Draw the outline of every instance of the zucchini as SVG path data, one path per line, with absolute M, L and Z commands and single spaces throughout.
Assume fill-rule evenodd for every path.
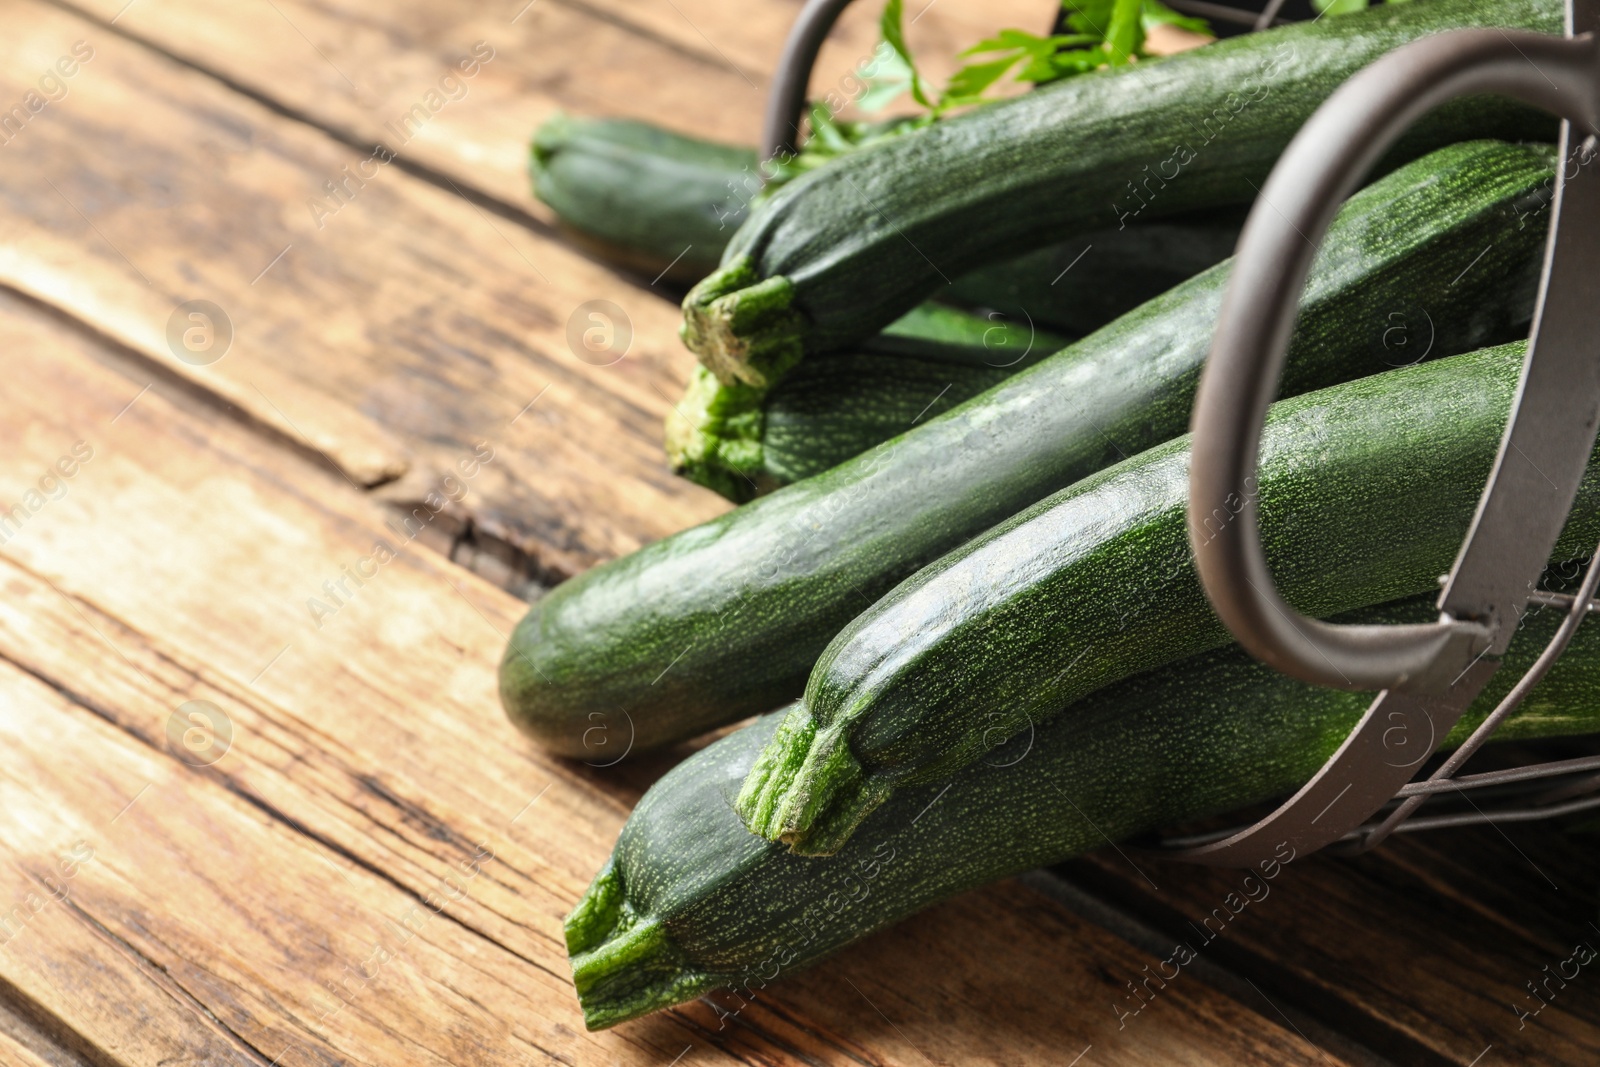
M 1015 373 L 1010 367 L 963 366 L 912 358 L 885 360 L 869 354 L 815 360 L 801 367 L 766 398 L 759 456 L 759 476 L 781 486 L 824 472 L 981 393 Z
M 734 991 L 719 1011 L 735 1012 L 775 979 L 947 896 L 1155 828 L 1233 809 L 1290 792 L 1311 776 L 1358 720 L 1372 695 L 1311 687 L 1279 674 L 1231 646 L 1123 682 L 1088 697 L 1011 749 L 965 768 L 947 782 L 899 791 L 874 813 L 836 856 L 804 859 L 746 833 L 726 802 L 784 716 L 776 712 L 692 755 L 645 794 L 623 829 L 612 856 L 566 921 L 566 934 L 578 994 L 588 1028 L 601 1028 L 729 986 Z M 1529 738 L 1600 730 L 1600 626 L 1580 626 L 1570 648 L 1495 738 Z M 1523 673 L 1556 629 L 1558 611 L 1531 613 L 1495 677 L 1444 743 L 1454 748 Z M 1422 621 L 1430 615 L 1432 596 L 1347 617 L 1358 622 Z
M 932 303 L 919 306 L 862 346 L 863 352 L 830 355 L 801 368 L 764 399 L 760 412 L 746 412 L 738 406 L 742 391 L 721 386 L 703 367 L 696 367 L 684 396 L 667 416 L 665 444 L 672 470 L 738 503 L 831 468 L 976 395 L 1064 347 L 1066 338 L 1004 319 L 998 312 L 985 317 Z
M 667 417 L 665 445 L 672 471 L 739 503 L 828 470 L 981 393 L 1011 375 L 1011 370 L 916 358 L 884 359 L 876 354 L 858 353 L 819 360 L 798 370 L 767 397 L 756 414 L 718 406 L 730 392 L 701 367 L 692 372 L 689 388 Z
M 1029 321 L 1077 335 L 1087 334 L 1231 255 L 1243 223 L 1244 211 L 1223 209 L 1178 219 L 1108 228 L 968 272 L 938 294 L 939 299 L 970 308 L 993 310 L 1020 322 Z
M 1067 338 L 1037 325 L 1025 316 L 1009 317 L 999 312 L 980 313 L 962 310 L 931 301 L 916 307 L 859 346 L 863 352 L 898 355 L 990 370 L 1000 365 L 1015 370 L 1034 364 L 1069 343 Z
M 1528 265 L 1540 234 L 1525 221 L 1542 196 L 1552 155 L 1547 146 L 1510 147 L 1491 142 L 1470 142 L 1464 147 L 1439 151 L 1372 186 L 1374 198 L 1353 200 L 1347 228 L 1331 239 L 1325 258 L 1349 287 L 1340 296 L 1327 289 L 1330 313 L 1321 342 L 1360 358 L 1350 347 L 1350 315 L 1364 319 L 1375 352 L 1393 363 L 1432 345 L 1438 352 L 1438 326 L 1444 326 L 1452 352 L 1503 339 L 1484 329 L 1484 315 L 1502 313 L 1510 296 L 1523 301 L 1533 280 L 1528 275 L 1510 292 L 1478 289 L 1488 300 L 1455 291 L 1451 284 L 1459 272 L 1440 269 L 1458 262 L 1464 268 L 1486 243 Z M 743 384 L 726 385 L 702 367 L 668 417 L 667 450 L 674 471 L 741 501 L 781 483 L 783 460 L 767 453 L 767 413 L 787 383 L 773 392 Z M 1133 450 L 1177 434 L 1187 420 L 1189 355 L 1202 359 L 1210 330 L 1187 332 L 1186 323 L 1213 322 L 1228 271 L 1220 264 L 1076 346 L 1080 357 L 1091 348 L 1107 353 L 1148 342 L 1152 327 L 1176 335 L 1179 343 L 1204 340 L 1168 365 L 1172 380 L 1161 379 L 1160 388 L 1181 385 L 1185 418 L 1162 421 L 1171 428 L 1160 436 L 1138 437 Z M 855 369 L 859 362 L 838 363 L 831 355 L 800 371 L 808 398 L 828 392 L 827 378 L 835 368 Z M 810 449 L 805 426 L 791 420 L 783 452 L 793 457 Z M 1393 257 L 1392 234 L 1402 234 L 1416 256 L 1439 256 L 1420 267 Z M 817 451 L 830 460 L 841 450 L 832 425 L 817 423 Z M 1434 240 L 1481 242 L 1458 261 L 1440 245 L 1431 251 L 1423 246 Z M 872 396 L 850 396 L 852 384 L 847 378 L 830 387 L 854 407 L 872 407 Z M 1132 368 L 1125 352 L 1115 373 L 1140 389 L 1153 383 Z M 891 427 L 906 404 L 893 394 L 885 399 L 880 425 Z M 1317 387 L 1363 371 L 1358 370 L 1289 386 L 1293 389 Z M 1087 406 L 1075 414 L 1080 432 L 1095 413 Z M 1034 339 L 1020 349 L 1034 359 L 1044 346 Z M 911 322 L 936 305 L 926 304 L 899 322 Z M 1456 232 L 1460 227 L 1483 228 L 1481 239 Z M 1117 383 L 1106 381 L 1102 398 L 1116 395 Z M 1513 244 L 1500 249 L 1501 234 L 1513 232 Z M 1158 348 L 1138 348 L 1147 359 L 1156 360 Z M 1372 358 L 1365 367 L 1379 370 L 1384 363 Z M 1360 284 L 1355 279 L 1364 269 L 1373 272 Z M 820 463 L 791 468 L 816 471 Z M 1476 326 L 1454 320 L 1465 314 Z M 1020 351 L 1015 340 L 1006 351 Z
M 1126 460 L 1049 497 L 923 569 L 850 623 L 826 648 L 808 680 L 803 702 L 759 759 L 735 805 L 752 831 L 808 854 L 833 852 L 895 789 L 945 778 L 1011 736 L 1104 685 L 1228 642 L 1191 566 L 1186 528 L 1189 440 L 1184 436 Z M 1459 549 L 1492 464 L 1521 367 L 1526 341 L 1379 374 L 1276 403 L 1269 414 L 1262 437 L 1258 488 L 1262 538 L 1273 574 L 1285 598 L 1307 614 L 1324 616 L 1433 589 Z M 1600 537 L 1600 464 L 1591 461 L 1558 549 L 1561 559 L 1576 557 Z
M 926 417 L 935 416 L 1059 350 L 1067 341 L 1058 335 L 1007 321 L 996 312 L 987 317 L 930 302 L 916 307 L 865 344 L 859 353 L 834 354 L 797 374 L 765 398 L 759 411 L 744 408 L 745 389 L 724 387 L 702 367 L 696 367 L 684 396 L 666 416 L 665 449 L 672 470 L 738 503 L 825 470 L 907 430 Z
M 685 136 L 647 123 L 615 119 L 584 119 L 557 113 L 538 128 L 531 144 L 530 169 L 535 195 L 555 212 L 568 236 L 594 255 L 644 274 L 688 287 L 716 269 L 726 244 L 762 191 L 756 151 Z M 1091 331 L 1231 253 L 1241 220 L 1224 217 L 1130 226 L 1089 235 L 1086 240 L 1050 248 L 964 275 L 943 297 L 958 305 L 991 310 L 1077 335 Z M 844 124 L 849 137 L 876 138 L 885 124 Z M 1090 242 L 1094 251 L 1080 263 L 1094 269 L 1065 271 Z M 900 119 L 887 125 L 892 130 L 906 124 Z M 810 168 L 811 156 L 796 157 Z
M 803 355 L 841 348 L 871 334 L 945 284 L 956 274 L 1084 232 L 1213 206 L 1247 204 L 1288 141 L 1329 93 L 1357 70 L 1401 44 L 1447 29 L 1485 25 L 1562 33 L 1563 5 L 1557 0 L 1431 0 L 1380 7 L 1220 41 L 1205 48 L 1061 81 L 896 138 L 805 175 L 761 203 L 729 242 L 720 267 L 685 297 L 682 338 L 719 380 L 760 390 L 772 387 Z M 1554 139 L 1555 119 L 1506 100 L 1479 97 L 1454 101 L 1421 118 L 1386 157 L 1390 164 L 1467 137 Z
M 1183 433 L 1222 292 L 1221 266 L 944 414 L 834 469 L 577 576 L 536 602 L 514 632 L 501 668 L 501 698 L 513 721 L 556 752 L 605 760 L 628 740 L 640 748 L 676 740 L 793 701 L 826 643 L 856 615 L 920 567 L 1032 503 L 1113 461 Z M 1453 146 L 1395 172 L 1352 197 L 1337 217 L 1313 268 L 1284 379 L 1285 392 L 1298 392 L 1380 370 L 1398 358 L 1385 344 L 1403 310 L 1420 348 L 1425 309 L 1435 327 L 1432 356 L 1478 347 L 1505 337 L 1530 314 L 1544 227 L 1527 224 L 1553 171 L 1552 149 L 1479 142 Z
M 662 273 L 678 284 L 691 285 L 716 268 L 725 245 L 745 217 L 749 201 L 761 189 L 755 150 L 686 137 L 646 123 L 616 119 L 580 119 L 557 113 L 540 125 L 531 144 L 530 168 L 535 195 L 555 212 L 576 243 L 602 258 L 654 276 Z

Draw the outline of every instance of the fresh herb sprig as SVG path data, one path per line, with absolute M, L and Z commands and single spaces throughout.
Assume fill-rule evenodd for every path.
M 926 125 L 954 109 L 981 105 L 996 99 L 985 94 L 1009 72 L 1015 70 L 1015 81 L 1040 85 L 1101 68 L 1123 66 L 1145 57 L 1146 34 L 1156 25 L 1170 25 L 1207 35 L 1211 28 L 1204 20 L 1183 16 L 1156 0 L 1063 0 L 1063 34 L 1042 36 L 1007 28 L 961 52 L 962 57 L 987 57 L 957 69 L 941 92 L 919 72 L 904 35 L 904 0 L 887 0 L 880 19 L 880 44 L 870 63 L 871 74 L 861 78 L 863 89 L 853 102 L 860 113 L 873 115 L 908 93 L 922 111 L 916 115 L 877 121 L 841 121 L 826 101 L 813 102 L 810 112 L 810 135 L 798 153 L 770 164 L 769 191 L 838 157 Z M 1365 0 L 1329 0 L 1338 4 Z
M 1182 15 L 1156 0 L 1063 0 L 1065 33 L 1042 36 L 1015 29 L 1005 29 L 965 50 L 961 56 L 988 57 L 957 69 L 941 98 L 942 109 L 985 102 L 984 93 L 1014 69 L 1015 81 L 1039 85 L 1104 68 L 1125 66 L 1149 56 L 1146 47 L 1148 33 L 1157 26 L 1168 25 L 1208 36 L 1211 30 L 1205 20 Z
M 809 113 L 810 125 L 809 136 L 798 152 L 769 162 L 766 166 L 770 172 L 766 189 L 773 189 L 841 156 L 928 125 L 936 120 L 931 112 L 875 121 L 838 120 L 824 102 L 813 103 Z

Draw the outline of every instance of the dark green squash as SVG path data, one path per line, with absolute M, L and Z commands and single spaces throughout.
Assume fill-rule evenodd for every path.
M 566 922 L 577 992 L 590 1029 L 602 1028 L 728 986 L 723 1010 L 734 1011 L 791 972 L 944 897 L 1145 831 L 1284 795 L 1309 778 L 1358 720 L 1372 695 L 1311 687 L 1278 674 L 1231 646 L 1141 675 L 1094 694 L 1000 751 L 942 782 L 904 789 L 875 811 L 835 856 L 803 858 L 748 834 L 727 802 L 784 716 L 777 712 L 689 757 L 653 787 L 634 809 L 611 858 Z M 1581 626 L 1566 654 L 1497 735 L 1498 740 L 1600 731 L 1600 625 Z M 1495 677 L 1444 744 L 1458 744 L 1523 673 L 1553 632 L 1559 613 L 1546 609 L 1530 616 Z M 1381 622 L 1420 621 L 1430 617 L 1431 597 L 1356 613 L 1342 621 Z M 1277 867 L 1255 872 L 1270 881 Z
M 720 381 L 762 391 L 776 384 L 803 356 L 843 348 L 866 337 L 968 271 L 1088 232 L 1183 212 L 1249 203 L 1286 144 L 1320 103 L 1353 73 L 1405 42 L 1453 28 L 1494 25 L 1560 34 L 1564 10 L 1559 0 L 1429 0 L 1383 6 L 1224 40 L 1200 49 L 1062 81 L 892 139 L 799 178 L 756 207 L 728 245 L 720 269 L 696 285 L 684 301 L 683 339 Z M 1504 99 L 1477 97 L 1447 103 L 1416 122 L 1388 156 L 1384 167 L 1470 137 L 1554 139 L 1555 119 Z
M 811 854 L 836 851 L 874 809 L 901 789 L 947 778 L 1008 739 L 1107 684 L 1228 643 L 1192 568 L 1187 527 L 1189 440 L 1185 436 L 1133 457 L 1054 494 L 928 566 L 852 621 L 827 647 L 809 678 L 803 701 L 759 758 L 735 805 L 753 832 Z M 1262 435 L 1258 496 L 1263 547 L 1284 599 L 1318 618 L 1434 589 L 1456 556 L 1488 476 L 1522 366 L 1525 341 L 1356 380 L 1273 404 Z M 1555 557 L 1566 560 L 1588 552 L 1600 536 L 1600 462 L 1592 458 Z
M 580 575 L 537 602 L 514 633 L 500 672 L 502 700 L 514 722 L 557 752 L 600 758 L 585 738 L 631 739 L 639 747 L 667 743 L 795 699 L 821 650 L 850 620 L 922 566 L 1042 498 L 1109 464 L 1183 433 L 1228 270 L 1220 265 L 972 399 L 841 465 Z M 1543 240 L 1540 208 L 1555 156 L 1549 147 L 1476 142 L 1441 150 L 1374 183 L 1347 203 L 1331 227 L 1308 284 L 1282 387 L 1288 395 L 1382 370 L 1393 364 L 1481 347 L 1525 330 Z M 717 431 L 759 445 L 764 431 L 758 421 Z

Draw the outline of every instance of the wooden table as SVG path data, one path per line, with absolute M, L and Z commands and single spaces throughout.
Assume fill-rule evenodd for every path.
M 0 1062 L 22 1064 L 1129 1064 L 1592 1064 L 1600 1060 L 1600 963 L 1534 1001 L 1528 990 L 1584 943 L 1600 946 L 1593 838 L 1528 827 L 1402 840 L 1363 860 L 1298 863 L 1131 1022 L 1116 1023 L 1125 987 L 1224 902 L 1233 875 L 1101 856 L 955 898 L 789 979 L 727 1026 L 702 1002 L 598 1034 L 585 1033 L 569 984 L 560 921 L 603 859 L 636 796 L 682 752 L 597 769 L 544 757 L 509 728 L 494 693 L 496 660 L 529 595 L 582 568 L 721 511 L 725 504 L 664 470 L 661 419 L 688 371 L 672 295 L 574 253 L 526 189 L 528 132 L 555 109 L 640 116 L 730 140 L 753 141 L 768 70 L 798 0 L 60 0 L 10 0 L 0 14 L 0 225 L 0 512 Z M 914 29 L 928 55 L 947 55 L 995 25 L 1038 22 L 1034 4 L 941 0 Z M 576 358 L 564 339 L 573 309 L 598 298 L 624 307 L 636 339 L 623 362 L 599 368 Z M 210 301 L 230 324 L 200 356 L 169 340 L 190 301 Z M 874 12 L 865 3 L 839 29 L 820 68 L 842 70 L 872 48 Z M 368 159 L 410 116 L 394 162 Z

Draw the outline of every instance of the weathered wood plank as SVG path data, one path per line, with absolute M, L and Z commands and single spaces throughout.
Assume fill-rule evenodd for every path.
M 69 1052 L 40 1031 L 40 1021 L 34 1016 L 22 1014 L 13 1000 L 19 992 L 12 987 L 0 995 L 0 1061 L 18 1067 L 75 1067 L 84 1061 L 78 1056 Z
M 586 0 L 586 5 L 596 11 L 612 12 L 686 48 L 713 46 L 718 56 L 742 69 L 754 68 L 761 77 L 774 69 L 783 38 L 802 4 L 794 0 L 744 5 L 729 4 L 719 0 Z M 1053 15 L 1051 4 L 1025 0 L 914 0 L 904 5 L 904 25 L 907 41 L 922 75 L 939 87 L 962 61 L 957 55 L 964 49 L 1008 26 L 1039 33 L 1047 31 Z M 858 0 L 840 18 L 818 57 L 812 85 L 816 97 L 837 85 L 840 78 L 871 55 L 879 40 L 878 21 L 884 5 L 882 0 Z M 901 102 L 908 109 L 914 105 L 908 100 Z
M 1242 873 L 1138 860 L 1150 882 L 1114 853 L 1068 864 L 1064 873 L 1147 918 L 1177 941 L 1186 941 L 1305 1012 L 1403 1063 L 1467 1065 L 1477 1063 L 1593 1064 L 1600 1052 L 1600 951 L 1592 837 L 1572 837 L 1549 825 L 1522 825 L 1399 836 L 1373 853 L 1349 861 L 1318 855 L 1293 863 L 1270 885 L 1268 895 L 1234 915 L 1224 899 L 1240 892 Z M 1571 961 L 1580 944 L 1594 962 Z
M 497 708 L 493 687 L 502 634 L 522 605 L 436 556 L 404 546 L 316 620 L 306 603 L 394 534 L 371 498 L 215 410 L 159 384 L 145 390 L 138 369 L 16 298 L 0 297 L 0 348 L 11 354 L 0 409 L 0 498 L 24 506 L 0 556 L 0 849 L 8 862 L 41 874 L 81 838 L 94 853 L 73 875 L 68 900 L 38 918 L 104 932 L 124 956 L 82 967 L 88 949 L 40 936 L 37 971 L 0 952 L 0 977 L 55 1012 L 114 1063 L 155 1063 L 166 1053 L 131 1034 L 147 1022 L 128 1005 L 189 1004 L 220 1037 L 263 1062 L 664 1062 L 692 1050 L 695 1062 L 1017 1063 L 1017 1050 L 1096 1046 L 1099 1063 L 1322 1063 L 1301 1040 L 1197 984 L 1136 1032 L 1105 1038 L 1111 977 L 1136 966 L 1135 951 L 1042 898 L 1010 886 L 969 894 L 773 988 L 772 999 L 723 1032 L 706 1004 L 596 1035 L 584 1034 L 567 980 L 559 922 L 609 848 L 639 781 L 547 758 L 519 739 Z M 217 726 L 186 719 L 205 700 L 226 716 L 230 746 L 216 757 Z M 65 972 L 75 981 L 54 995 L 49 983 Z
M 381 140 L 405 158 L 547 219 L 551 216 L 531 198 L 527 177 L 527 145 L 533 129 L 556 109 L 648 119 L 699 128 L 709 137 L 754 143 L 766 78 L 758 69 L 737 73 L 697 38 L 692 49 L 653 39 L 629 27 L 630 19 L 599 16 L 576 4 L 539 0 L 520 12 L 525 2 L 342 4 L 337 7 L 294 0 L 225 6 L 165 1 L 133 5 L 117 20 L 116 27 L 365 146 Z M 427 96 L 478 41 L 494 51 L 458 99 L 451 99 L 403 144 L 392 126 Z M 106 23 L 124 4 L 90 0 L 72 5 Z
M 21 1044 L 0 1030 L 0 1060 L 15 1067 L 54 1067 L 42 1059 L 30 1048 Z
M 769 77 L 799 3 L 789 0 L 737 4 L 714 0 L 475 0 L 447 5 L 349 0 L 335 9 L 301 0 L 278 0 L 274 5 L 218 5 L 196 0 L 164 0 L 123 9 L 125 0 L 71 0 L 71 5 L 190 62 L 364 144 L 383 139 L 399 150 L 385 124 L 412 107 L 477 40 L 487 42 L 496 53 L 461 100 L 452 102 L 402 150 L 402 156 L 546 219 L 551 216 L 528 193 L 525 146 L 533 128 L 555 110 L 634 117 L 714 139 L 753 144 L 757 138 Z M 933 4 L 909 4 L 907 36 L 927 77 L 939 83 L 954 69 L 958 51 L 1007 24 L 1042 31 L 1049 6 L 1026 0 L 938 0 Z M 814 89 L 821 95 L 873 52 L 881 3 L 862 0 L 845 13 L 818 60 Z
M 168 963 L 183 963 L 181 956 L 157 961 L 139 949 L 139 936 L 171 937 L 171 916 L 208 924 L 219 945 L 235 946 L 240 935 L 235 916 L 250 905 L 266 871 L 241 880 L 238 894 L 194 893 L 206 871 L 170 861 L 174 855 L 203 860 L 212 873 L 224 875 L 228 860 L 238 855 L 228 841 L 212 837 L 207 851 L 196 852 L 192 841 L 179 848 L 172 835 L 201 829 L 194 819 L 184 818 L 183 777 L 174 782 L 165 760 L 140 751 L 116 731 L 86 714 L 54 687 L 0 661 L 0 775 L 7 868 L 0 876 L 0 901 L 6 906 L 4 981 L 27 1001 L 27 1009 L 72 1032 L 86 1047 L 103 1050 L 120 1063 L 150 1064 L 192 1056 L 211 1062 L 257 1065 L 273 1057 L 251 1042 L 263 1036 L 229 1026 L 248 1011 L 239 1003 L 226 1020 L 197 1009 L 196 996 Z M 187 911 L 162 904 L 156 913 L 139 917 L 129 884 L 153 877 L 158 885 L 165 876 L 173 893 L 187 895 Z M 136 806 L 158 813 L 155 823 L 141 822 Z M 152 828 L 171 849 L 164 858 L 156 847 Z M 212 829 L 248 833 L 247 827 L 212 824 Z M 127 847 L 136 837 L 144 848 Z
M 56 10 L 25 0 L 6 9 L 0 68 L 17 71 L 45 70 L 81 40 L 94 52 L 71 79 L 69 95 L 32 118 L 0 155 L 0 178 L 10 231 L 0 259 L 0 280 L 84 319 L 160 368 L 213 392 L 286 437 L 321 451 L 362 486 L 399 477 L 386 496 L 408 504 L 459 489 L 458 464 L 485 440 L 495 452 L 471 481 L 474 508 L 445 510 L 518 547 L 560 575 L 722 511 L 720 499 L 667 473 L 660 445 L 662 419 L 693 361 L 675 337 L 676 305 L 543 237 L 391 167 L 382 169 L 319 230 L 305 203 L 358 157 L 337 141 L 255 104 L 209 78 Z M 209 364 L 168 338 L 179 305 L 197 298 L 218 304 L 234 325 L 231 349 Z M 623 358 L 568 343 L 592 325 L 584 306 L 608 300 L 612 318 L 631 322 L 632 340 Z
M 872 1053 L 889 1047 L 905 1062 L 1043 1064 L 1088 1064 L 1317 1063 L 1326 1067 L 1345 1062 L 1316 1047 L 1275 1018 L 1269 1021 L 1199 982 L 1171 984 L 1160 1005 L 1121 1026 L 1113 1008 L 1146 961 L 1121 940 L 1056 907 L 1041 906 L 1042 897 L 1012 882 L 938 906 L 823 965 L 816 976 L 765 1012 L 754 1004 L 745 1010 L 758 1030 L 780 1036 L 816 1020 L 852 1019 L 854 1026 L 833 1026 L 826 1034 L 826 1045 L 855 1049 L 862 1060 L 873 1063 Z M 1060 961 L 1049 980 L 1018 962 L 1036 956 Z M 952 979 L 930 988 L 925 975 L 946 974 Z M 714 1025 L 715 1012 L 707 1010 L 698 1017 Z M 1187 1029 L 1196 1023 L 1204 1028 L 1203 1038 Z
M 217 1027 L 217 1048 L 239 1061 L 475 1062 L 521 1064 L 539 1047 L 573 1061 L 602 1055 L 649 1063 L 653 1049 L 634 1047 L 621 1035 L 598 1037 L 570 1031 L 564 974 L 545 965 L 552 953 L 525 961 L 473 928 L 451 897 L 477 891 L 491 858 L 460 868 L 422 894 L 395 885 L 386 873 L 361 869 L 228 788 L 227 777 L 195 774 L 161 748 L 140 751 L 127 735 L 8 666 L 0 670 L 4 707 L 0 769 L 6 789 L 7 846 L 36 865 L 45 863 L 45 840 L 16 841 L 24 825 L 46 836 L 81 842 L 90 856 L 71 878 L 69 902 L 42 911 L 100 932 L 162 988 L 113 991 L 101 984 L 102 969 L 57 956 L 57 939 L 41 929 L 37 956 L 49 967 L 74 1026 L 94 1020 L 101 1028 L 95 1044 L 115 1050 L 125 1024 L 111 1008 L 118 998 L 139 1006 L 161 995 Z M 151 1042 L 175 1045 L 194 1037 L 151 1026 Z M 160 1062 L 155 1048 L 129 1062 Z M 35 798 L 30 810 L 16 794 Z

